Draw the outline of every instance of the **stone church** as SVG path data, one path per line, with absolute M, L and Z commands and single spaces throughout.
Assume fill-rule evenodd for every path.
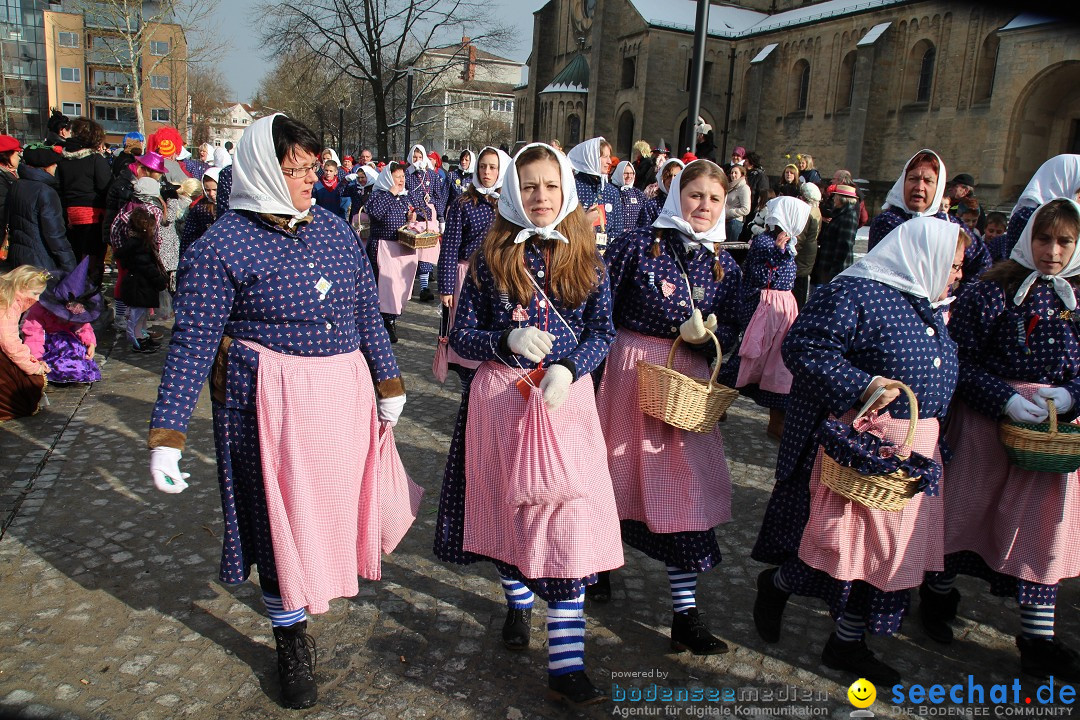
M 745 0 L 711 3 L 700 115 L 714 128 L 717 159 L 723 161 L 737 144 L 760 153 L 768 173 L 774 176 L 799 152 L 809 152 L 824 178 L 842 166 L 868 181 L 873 202 L 882 198 L 914 151 L 927 146 L 941 154 L 950 177 L 964 171 L 976 177 L 976 194 L 986 206 L 1010 208 L 1035 169 L 1050 155 L 1080 152 L 1080 27 L 1024 12 L 1024 6 L 938 0 Z M 551 0 L 535 13 L 528 83 L 517 88 L 515 123 L 518 140 L 560 140 L 567 148 L 588 137 L 605 136 L 621 159 L 629 158 L 632 143 L 642 137 L 654 145 L 662 138 L 681 154 L 689 143 L 686 131 L 696 0 Z

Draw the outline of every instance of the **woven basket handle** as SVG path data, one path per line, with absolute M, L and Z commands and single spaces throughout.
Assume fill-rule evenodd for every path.
M 713 342 L 716 348 L 717 354 L 717 361 L 709 379 L 710 383 L 710 387 L 715 382 L 719 372 L 722 361 L 722 349 L 718 340 L 714 333 L 706 327 L 706 332 Z M 680 343 L 684 342 L 680 335 L 675 340 L 669 352 L 666 366 L 670 371 L 673 367 L 676 349 Z
M 1058 435 L 1058 420 L 1056 408 L 1053 400 L 1047 398 L 1047 405 L 1049 417 L 1050 429 L 1050 435 Z
M 897 456 L 906 459 L 910 457 L 910 453 L 914 442 L 918 420 L 918 402 L 911 388 L 901 382 L 895 382 L 885 386 L 890 389 L 895 388 L 901 389 L 907 397 L 910 411 L 909 425 L 902 448 L 908 451 L 906 454 L 897 453 Z

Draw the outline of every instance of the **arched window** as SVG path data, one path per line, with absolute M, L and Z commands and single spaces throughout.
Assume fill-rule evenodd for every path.
M 792 80 L 791 84 L 792 90 L 789 106 L 791 112 L 807 111 L 810 85 L 810 65 L 804 58 L 795 63 L 792 73 Z
M 629 89 L 634 87 L 636 79 L 636 57 L 627 57 L 622 60 L 621 89 Z
M 634 140 L 634 116 L 628 109 L 620 115 L 618 122 L 617 139 L 616 148 L 618 156 L 630 159 L 632 154 L 632 147 Z
M 840 110 L 850 108 L 852 104 L 855 78 L 856 51 L 852 50 L 844 58 L 841 64 L 839 77 L 837 85 L 836 109 Z
M 918 76 L 916 92 L 916 102 L 929 102 L 931 97 L 936 51 L 932 45 L 927 44 L 928 46 L 922 54 L 918 70 Z
M 566 124 L 567 133 L 566 131 L 567 140 L 564 142 L 567 147 L 571 147 L 577 144 L 581 141 L 581 122 L 580 117 L 576 114 L 572 114 L 567 117 Z
M 988 100 L 992 96 L 999 46 L 999 40 L 995 29 L 984 41 L 977 62 L 973 100 L 976 102 Z
M 745 73 L 742 85 L 742 92 L 740 102 L 739 118 L 744 120 L 747 116 L 749 107 L 749 99 L 751 88 L 751 68 L 748 68 Z

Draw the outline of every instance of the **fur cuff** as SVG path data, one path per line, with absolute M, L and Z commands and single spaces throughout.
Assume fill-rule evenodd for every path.
M 183 450 L 186 442 L 186 434 L 179 431 L 163 428 L 152 428 L 149 432 L 147 446 L 150 450 L 157 447 L 170 447 Z
M 400 396 L 405 394 L 405 389 L 402 377 L 397 377 L 391 378 L 378 382 L 376 388 L 377 398 L 387 398 Z

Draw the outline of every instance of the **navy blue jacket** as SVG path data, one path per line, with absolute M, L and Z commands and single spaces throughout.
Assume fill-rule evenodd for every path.
M 10 258 L 15 266 L 29 264 L 48 270 L 72 271 L 77 263 L 66 234 L 66 225 L 55 178 L 42 169 L 24 165 L 20 167 L 20 181 L 13 184 L 8 201 L 10 237 Z

